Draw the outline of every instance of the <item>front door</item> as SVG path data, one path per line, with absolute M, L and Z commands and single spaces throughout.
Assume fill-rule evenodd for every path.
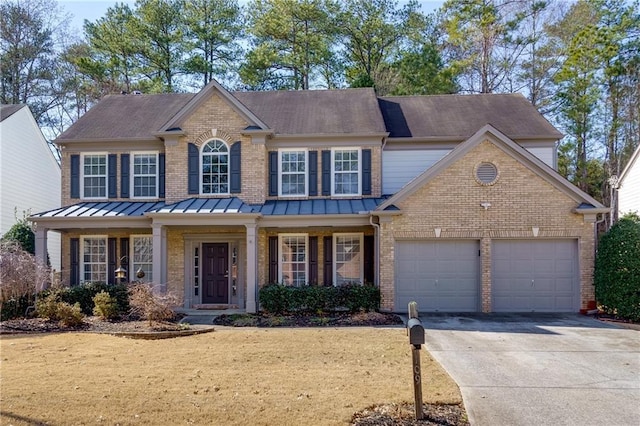
M 203 257 L 203 285 L 202 304 L 225 304 L 229 303 L 228 297 L 229 279 L 229 268 L 228 264 L 229 260 L 228 243 L 205 243 L 202 245 Z

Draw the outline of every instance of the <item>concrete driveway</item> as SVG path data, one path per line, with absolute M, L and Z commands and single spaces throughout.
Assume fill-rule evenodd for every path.
M 579 315 L 483 315 L 463 316 L 422 314 L 421 319 L 426 331 L 426 349 L 436 358 L 459 385 L 471 423 L 478 426 L 515 425 L 640 425 L 640 331 L 622 328 Z

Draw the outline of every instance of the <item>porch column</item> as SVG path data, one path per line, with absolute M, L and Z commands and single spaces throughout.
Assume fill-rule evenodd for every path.
M 35 240 L 35 254 L 36 258 L 42 261 L 46 266 L 47 262 L 47 235 L 48 229 L 41 226 L 36 227 Z
M 153 249 L 152 259 L 153 265 L 152 264 L 154 286 L 154 290 L 159 290 L 163 293 L 166 292 L 167 271 L 166 264 L 167 260 L 166 247 L 167 246 L 166 239 L 166 227 L 159 224 L 152 224 L 152 231 L 153 241 L 152 245 Z
M 246 224 L 247 269 L 246 274 L 247 280 L 246 303 L 246 311 L 250 313 L 256 313 L 257 311 L 256 295 L 257 289 L 257 270 L 258 266 L 257 261 L 257 225 L 255 224 Z

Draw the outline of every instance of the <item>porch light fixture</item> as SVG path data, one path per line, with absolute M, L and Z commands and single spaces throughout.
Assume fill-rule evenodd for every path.
M 122 282 L 122 280 L 126 278 L 127 274 L 127 270 L 126 269 L 122 267 L 122 263 L 123 259 L 127 258 L 126 254 L 125 256 L 120 257 L 118 262 L 119 264 L 118 268 L 114 271 L 116 280 L 120 282 Z

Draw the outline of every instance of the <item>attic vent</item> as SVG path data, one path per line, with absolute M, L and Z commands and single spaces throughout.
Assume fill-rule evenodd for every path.
M 478 164 L 476 168 L 476 178 L 478 182 L 484 185 L 491 185 L 495 183 L 498 177 L 498 171 L 496 167 L 493 163 L 487 162 L 483 162 Z

